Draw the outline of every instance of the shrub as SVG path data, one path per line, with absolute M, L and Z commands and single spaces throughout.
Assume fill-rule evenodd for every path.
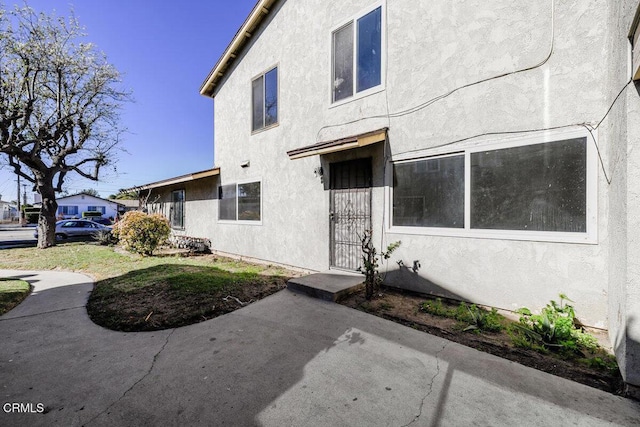
M 114 245 L 117 243 L 117 239 L 110 230 L 106 229 L 102 229 L 92 234 L 93 239 L 103 246 Z
M 515 335 L 517 340 L 522 344 L 522 340 L 542 346 L 549 350 L 557 350 L 569 353 L 574 353 L 582 350 L 595 351 L 598 347 L 596 339 L 576 326 L 577 322 L 573 306 L 564 302 L 572 302 L 566 295 L 560 294 L 560 304 L 553 300 L 542 309 L 540 314 L 534 314 L 527 308 L 523 308 L 517 311 L 521 316 L 518 323 L 514 324 L 512 330 L 512 339 Z
M 126 213 L 122 219 L 113 227 L 113 233 L 125 250 L 144 255 L 152 255 L 153 251 L 160 245 L 166 242 L 170 234 L 171 229 L 168 220 L 159 214 L 147 214 L 140 211 L 131 211 Z
M 379 287 L 382 282 L 382 278 L 378 270 L 380 259 L 388 260 L 393 252 L 401 245 L 400 241 L 395 242 L 388 245 L 387 250 L 378 253 L 372 241 L 373 230 L 367 229 L 361 237 L 360 235 L 362 256 L 362 266 L 358 267 L 358 271 L 365 275 L 365 296 L 367 300 L 371 299 L 374 293 Z

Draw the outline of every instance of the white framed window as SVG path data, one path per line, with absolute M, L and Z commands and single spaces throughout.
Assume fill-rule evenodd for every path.
M 545 137 L 526 138 L 468 148 L 455 153 L 439 154 L 418 159 L 396 161 L 393 165 L 393 182 L 389 186 L 390 216 L 389 231 L 398 233 L 523 240 L 588 243 L 597 243 L 597 154 L 589 136 L 583 130 Z
M 252 131 L 255 132 L 278 124 L 278 67 L 273 67 L 252 80 Z
M 103 215 L 105 215 L 106 211 L 106 207 L 104 206 L 88 206 L 87 209 L 88 211 L 99 212 Z
M 172 228 L 179 229 L 184 229 L 185 211 L 185 190 L 183 189 L 172 191 L 171 196 L 170 217 L 170 221 Z
M 262 220 L 262 182 L 258 180 L 249 181 L 222 185 L 218 188 L 218 220 L 221 222 L 233 222 L 253 224 L 261 224 Z
M 363 96 L 382 88 L 384 80 L 383 54 L 384 38 L 384 15 L 381 1 L 338 27 L 332 32 L 331 39 L 332 65 L 331 86 L 332 96 L 331 100 L 332 104 L 353 98 L 355 94 Z
M 62 205 L 58 207 L 58 214 L 67 216 L 78 215 L 78 206 L 64 205 Z

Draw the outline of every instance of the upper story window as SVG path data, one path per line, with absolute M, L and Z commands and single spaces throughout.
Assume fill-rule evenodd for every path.
M 277 66 L 255 78 L 252 82 L 252 131 L 257 131 L 269 127 L 278 123 L 278 75 Z
M 332 80 L 333 84 L 332 91 L 332 103 L 352 97 L 355 93 L 359 93 L 380 85 L 382 81 L 382 7 L 378 6 L 364 15 L 349 22 L 332 33 L 332 57 L 333 65 Z

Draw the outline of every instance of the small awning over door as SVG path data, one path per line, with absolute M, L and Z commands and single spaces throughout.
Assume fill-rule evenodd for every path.
M 287 153 L 291 160 L 315 155 L 320 155 L 357 148 L 385 141 L 388 128 L 383 128 L 378 130 L 331 141 L 326 141 L 288 151 Z

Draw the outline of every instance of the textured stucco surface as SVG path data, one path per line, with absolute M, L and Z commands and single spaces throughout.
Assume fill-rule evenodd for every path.
M 178 190 L 184 190 L 185 194 L 184 215 L 184 229 L 172 228 L 172 234 L 201 238 L 211 238 L 213 231 L 213 226 L 217 218 L 217 207 L 214 200 L 217 190 L 217 177 L 210 177 L 184 183 L 153 189 L 148 199 L 148 208 L 150 213 L 160 213 L 169 219 L 172 205 L 172 192 Z
M 329 1 L 279 1 L 215 90 L 215 159 L 222 172 L 219 178 L 187 187 L 186 234 L 211 239 L 216 250 L 317 271 L 329 268 L 329 173 L 331 163 L 370 156 L 373 166 L 372 221 L 376 245 L 382 248 L 397 239 L 403 244 L 384 267 L 388 284 L 511 309 L 526 306 L 537 310 L 562 292 L 572 297 L 580 320 L 589 325 L 608 329 L 624 377 L 629 384 L 640 385 L 640 225 L 640 152 L 635 146 L 640 130 L 640 88 L 632 84 L 613 105 L 630 74 L 628 33 L 639 0 L 581 0 L 521 2 L 506 0 L 437 0 L 426 2 L 387 0 L 381 3 L 384 9 L 383 84 L 370 95 L 331 105 L 331 31 L 376 5 L 371 0 L 345 0 L 337 7 Z M 575 130 L 597 125 L 613 106 L 590 140 L 598 150 L 596 241 L 588 244 L 410 234 L 387 227 L 390 210 L 387 191 L 392 179 L 392 162 L 504 141 L 515 136 L 541 137 L 543 129 Z M 262 184 L 262 222 L 255 225 L 217 222 L 217 185 L 261 180 Z M 278 125 L 260 132 L 251 133 L 251 80 L 274 66 L 279 67 Z M 287 150 L 383 128 L 389 127 L 387 144 L 291 161 L 286 154 Z M 313 171 L 321 165 L 326 174 L 322 180 Z
M 595 122 L 602 118 L 616 90 L 609 72 L 607 50 L 625 44 L 619 33 L 615 47 L 608 41 L 609 29 L 602 22 L 617 23 L 607 0 L 519 2 L 504 0 L 430 1 L 389 0 L 383 3 L 386 13 L 385 84 L 379 92 L 338 105 L 330 104 L 331 31 L 374 4 L 368 0 L 347 0 L 336 7 L 330 2 L 311 0 L 303 2 L 280 2 L 233 65 L 215 94 L 215 160 L 221 168 L 221 184 L 262 179 L 263 214 L 262 225 L 223 224 L 212 221 L 211 238 L 217 250 L 318 270 L 329 267 L 329 190 L 313 172 L 314 168 L 353 157 L 374 157 L 373 223 L 378 247 L 400 239 L 402 244 L 389 263 L 388 282 L 425 291 L 432 290 L 508 309 L 526 306 L 536 310 L 563 291 L 573 299 L 582 321 L 593 326 L 607 328 L 612 228 L 609 224 L 610 189 L 599 169 L 598 187 L 598 244 L 557 243 L 400 234 L 384 228 L 390 210 L 383 193 L 385 155 L 393 160 L 424 154 L 431 148 L 449 143 L 452 153 L 465 145 L 452 141 L 488 133 L 520 131 Z M 279 68 L 279 126 L 251 134 L 251 79 L 275 65 Z M 342 152 L 328 156 L 289 160 L 285 151 L 384 127 L 390 127 L 388 146 Z M 464 85 L 508 73 L 514 73 L 455 91 L 451 96 L 414 111 L 409 109 Z M 497 142 L 506 137 L 496 135 L 473 139 L 473 143 Z M 607 148 L 614 136 L 600 131 L 598 142 Z M 603 149 L 603 161 L 609 166 L 612 153 Z M 547 63 L 531 70 L 516 72 L 542 63 L 549 56 Z M 249 159 L 248 169 L 239 165 Z

